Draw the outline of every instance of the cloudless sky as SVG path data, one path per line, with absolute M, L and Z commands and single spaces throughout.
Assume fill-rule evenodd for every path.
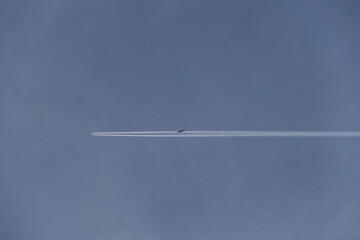
M 8 240 L 77 239 L 144 239 L 148 240 L 277 239 L 342 239 L 351 240 L 360 239 L 360 139 L 283 138 L 145 139 L 94 137 L 84 134 L 89 131 L 131 131 L 154 130 L 253 130 L 360 131 L 360 2 L 356 0 L 252 1 L 176 0 L 110 0 L 106 1 L 84 0 L 2 0 L 0 4 L 0 238 Z

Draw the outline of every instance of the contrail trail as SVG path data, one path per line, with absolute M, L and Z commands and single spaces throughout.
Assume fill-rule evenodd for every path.
M 137 132 L 92 132 L 91 135 L 94 136 L 102 136 L 125 137 L 158 137 L 162 138 L 167 137 L 173 137 L 177 138 L 182 137 L 360 137 L 360 131 L 188 131 L 180 133 L 177 133 L 177 131 L 141 131 Z

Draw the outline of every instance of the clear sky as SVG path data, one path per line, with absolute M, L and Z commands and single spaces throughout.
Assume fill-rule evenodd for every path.
M 154 130 L 207 130 L 360 131 L 360 1 L 304 0 L 215 1 L 211 0 L 98 1 L 92 0 L 1 0 L 0 5 L 0 238 L 6 240 L 114 239 L 175 240 L 302 239 L 351 240 L 360 239 L 360 139 L 258 138 L 160 138 L 154 139 L 94 137 L 84 134 L 89 131 L 131 131 Z

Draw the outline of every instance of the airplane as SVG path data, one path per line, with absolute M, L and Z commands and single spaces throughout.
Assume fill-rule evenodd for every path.
M 180 129 L 182 130 L 178 130 L 177 133 L 181 133 L 185 131 L 185 129 Z

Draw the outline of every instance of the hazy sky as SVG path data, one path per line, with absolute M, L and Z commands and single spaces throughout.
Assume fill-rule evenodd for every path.
M 305 0 L 245 1 L 184 0 L 124 1 L 64 0 L 1 0 L 0 5 L 0 238 L 8 240 L 118 239 L 173 240 L 303 239 L 350 240 L 360 239 L 360 139 L 222 138 L 160 138 L 154 139 L 94 137 L 84 134 L 88 131 L 130 131 L 153 130 L 268 130 L 345 131 L 360 130 L 360 1 Z

